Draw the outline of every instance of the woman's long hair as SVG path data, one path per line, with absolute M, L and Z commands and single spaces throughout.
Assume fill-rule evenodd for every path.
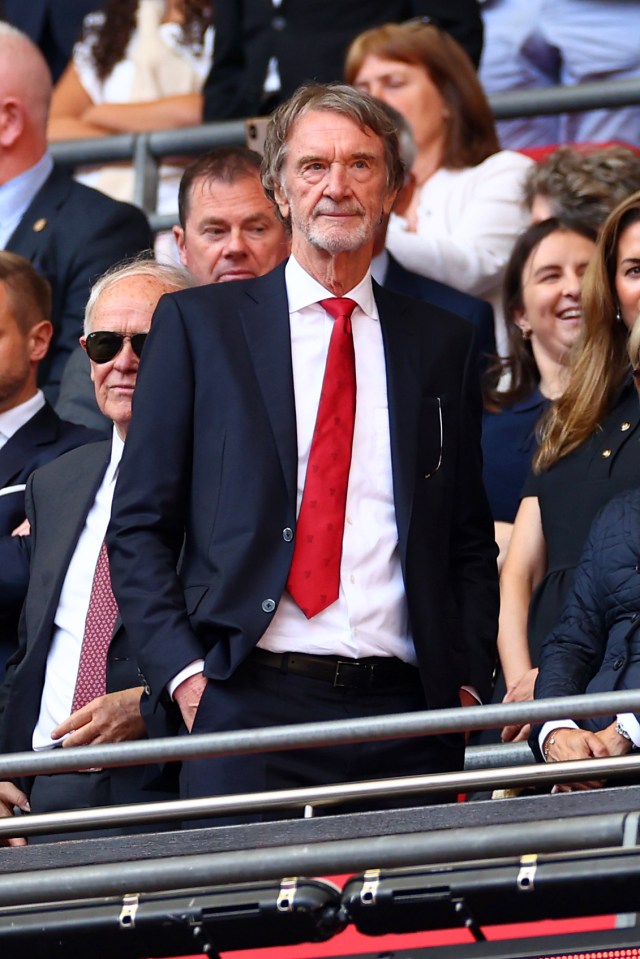
M 474 67 L 467 53 L 454 38 L 434 25 L 411 21 L 405 24 L 388 24 L 365 31 L 354 40 L 348 50 L 345 63 L 345 78 L 347 83 L 353 84 L 366 57 L 373 56 L 423 67 L 441 95 L 449 110 L 450 117 L 446 124 L 446 134 L 442 166 L 449 169 L 459 169 L 477 165 L 500 150 L 492 113 Z
M 106 80 L 114 68 L 124 57 L 126 49 L 136 25 L 138 0 L 106 0 L 103 6 L 105 19 L 99 27 L 91 26 L 84 31 L 84 39 L 91 43 L 91 53 L 98 77 L 102 81 Z M 182 43 L 197 48 L 202 46 L 205 32 L 212 21 L 212 7 L 211 0 L 183 0 L 184 20 L 182 27 Z
M 487 372 L 486 383 L 484 391 L 485 408 L 491 412 L 498 412 L 511 407 L 531 395 L 539 383 L 540 375 L 533 353 L 531 340 L 525 337 L 515 321 L 516 314 L 524 310 L 523 279 L 525 268 L 541 242 L 556 232 L 566 233 L 573 232 L 595 242 L 597 233 L 589 226 L 554 217 L 531 225 L 516 239 L 504 276 L 502 288 L 502 299 L 506 325 L 508 350 L 506 357 L 497 357 Z M 501 390 L 499 385 L 506 379 L 509 384 L 508 388 Z
M 585 273 L 582 291 L 582 305 L 584 324 L 567 388 L 560 399 L 551 408 L 542 422 L 540 433 L 540 446 L 534 458 L 534 469 L 538 472 L 549 468 L 588 439 L 606 415 L 629 370 L 627 351 L 628 330 L 620 320 L 615 282 L 619 241 L 626 229 L 640 220 L 640 193 L 636 193 L 615 208 L 603 225 L 594 255 Z

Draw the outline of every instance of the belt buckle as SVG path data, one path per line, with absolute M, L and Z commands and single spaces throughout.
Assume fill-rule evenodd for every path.
M 360 689 L 369 689 L 372 684 L 374 672 L 374 664 L 364 663 L 357 661 L 346 661 L 338 659 L 336 666 L 332 685 L 335 687 L 340 687 L 344 688 L 349 686 Z M 350 681 L 346 676 L 349 670 L 353 670 L 354 677 L 357 677 L 356 681 Z

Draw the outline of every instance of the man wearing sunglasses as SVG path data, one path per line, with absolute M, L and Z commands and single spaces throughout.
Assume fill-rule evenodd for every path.
M 2 694 L 4 708 L 0 731 L 0 751 L 7 752 L 96 744 L 144 737 L 139 705 L 145 681 L 119 624 L 102 545 L 109 517 L 116 475 L 130 422 L 140 356 L 155 307 L 163 294 L 185 288 L 191 280 L 180 268 L 141 259 L 107 274 L 94 285 L 87 306 L 83 344 L 89 356 L 98 406 L 113 423 L 112 438 L 74 451 L 33 474 L 26 489 L 27 513 L 33 535 L 19 538 L 20 551 L 29 555 L 30 575 L 21 627 L 19 649 L 8 670 Z M 141 773 L 130 770 L 95 770 L 0 784 L 0 814 L 10 815 L 13 804 L 40 813 L 167 797 L 154 792 L 140 794 Z M 0 570 L 14 568 L 1 549 L 0 543 Z

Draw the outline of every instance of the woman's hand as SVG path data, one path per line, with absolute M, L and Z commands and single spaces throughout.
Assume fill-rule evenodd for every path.
M 531 668 L 522 675 L 520 679 L 509 688 L 503 699 L 503 703 L 533 701 L 535 683 L 538 673 L 538 668 Z M 523 741 L 527 739 L 530 731 L 530 724 L 514 724 L 503 727 L 501 737 L 503 742 Z

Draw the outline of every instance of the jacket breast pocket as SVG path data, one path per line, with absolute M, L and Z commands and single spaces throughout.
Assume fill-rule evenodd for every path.
M 418 440 L 418 461 L 421 478 L 430 479 L 440 472 L 443 462 L 443 444 L 444 436 L 442 399 L 438 396 L 423 396 L 420 410 Z

